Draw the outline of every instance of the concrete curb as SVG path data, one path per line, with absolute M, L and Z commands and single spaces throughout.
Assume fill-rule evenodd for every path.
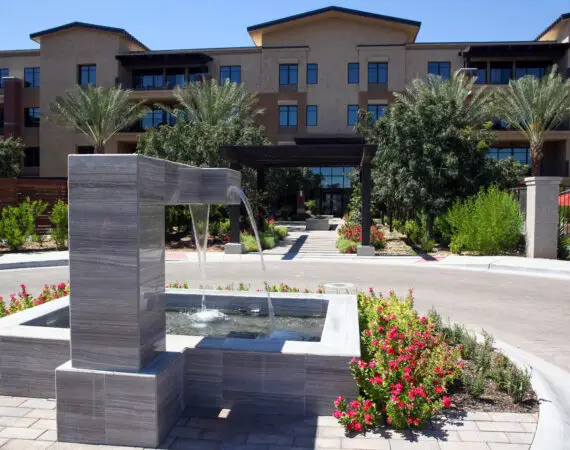
M 522 350 L 500 341 L 495 341 L 494 345 L 512 360 L 516 364 L 523 367 L 530 367 L 532 371 L 532 385 L 539 399 L 539 418 L 536 433 L 530 450 L 541 450 L 570 449 L 570 374 L 558 367 Z
M 0 270 L 23 269 L 30 268 L 53 267 L 65 266 L 69 265 L 69 259 L 61 259 L 59 260 L 47 260 L 31 261 L 27 261 L 7 263 L 0 263 Z

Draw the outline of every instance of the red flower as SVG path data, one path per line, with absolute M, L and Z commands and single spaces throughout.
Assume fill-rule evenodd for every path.
M 450 408 L 451 404 L 451 400 L 448 396 L 444 396 L 442 399 L 443 404 L 445 408 Z
M 357 433 L 362 431 L 363 427 L 362 423 L 356 422 L 353 427 L 355 432 L 357 432 Z
M 360 408 L 360 402 L 356 401 L 358 400 L 352 400 L 354 401 L 350 402 L 350 406 L 353 408 Z
M 373 405 L 373 402 L 370 400 L 365 400 L 363 404 L 363 407 L 364 411 L 368 411 Z
M 441 394 L 443 392 L 443 388 L 440 386 L 436 386 L 434 389 L 436 393 Z
M 334 417 L 338 419 L 342 417 L 342 413 L 340 411 L 336 410 L 333 414 Z
M 337 408 L 343 401 L 344 403 L 344 398 L 343 396 L 339 396 L 339 398 L 338 396 L 334 403 Z
M 367 414 L 364 417 L 364 421 L 369 424 L 372 423 L 373 419 L 371 415 Z

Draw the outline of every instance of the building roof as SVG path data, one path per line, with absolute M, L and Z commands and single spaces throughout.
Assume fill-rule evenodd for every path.
M 274 20 L 254 25 L 248 27 L 247 31 L 256 42 L 255 33 L 268 28 L 319 15 L 327 13 L 339 13 L 376 20 L 380 20 L 417 28 L 415 34 L 416 36 L 422 22 L 412 20 L 383 15 L 336 6 L 330 6 Z M 256 45 L 260 45 L 257 41 Z
M 146 45 L 141 42 L 125 30 L 125 29 L 92 24 L 81 22 L 72 22 L 67 24 L 30 34 L 30 39 L 31 39 L 39 43 L 42 37 L 55 33 L 68 30 L 74 28 L 79 28 L 102 31 L 112 33 L 118 34 L 140 47 L 146 51 L 150 50 Z
M 530 41 L 526 42 L 506 42 L 484 43 L 473 43 L 468 45 L 460 51 L 460 55 L 472 58 L 501 57 L 514 57 L 531 56 L 535 58 L 546 59 L 555 59 L 563 57 L 570 46 L 570 44 L 550 41 Z
M 570 20 L 570 13 L 566 13 L 562 14 L 553 22 L 540 34 L 536 37 L 537 42 L 539 40 L 550 31 L 554 28 L 560 23 L 566 20 Z

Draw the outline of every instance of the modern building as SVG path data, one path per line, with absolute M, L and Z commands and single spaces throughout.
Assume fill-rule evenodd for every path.
M 108 87 L 118 84 L 134 90 L 133 99 L 146 99 L 149 104 L 174 102 L 173 88 L 205 75 L 244 83 L 247 88 L 258 93 L 260 104 L 266 109 L 262 121 L 270 140 L 275 144 L 292 144 L 298 138 L 321 136 L 331 139 L 353 135 L 358 110 L 364 108 L 379 117 L 393 98 L 393 93 L 401 90 L 414 78 L 433 73 L 446 77 L 459 68 L 476 68 L 477 83 L 500 87 L 511 79 L 529 74 L 541 76 L 550 65 L 557 64 L 565 76 L 570 76 L 570 14 L 563 14 L 533 40 L 521 42 L 416 42 L 421 22 L 337 7 L 329 7 L 252 26 L 246 29 L 254 43 L 251 47 L 178 50 L 152 50 L 123 29 L 76 22 L 30 34 L 31 39 L 41 46 L 36 50 L 0 51 L 0 134 L 23 137 L 26 147 L 24 175 L 44 177 L 66 177 L 66 155 L 93 151 L 83 138 L 41 119 L 41 114 L 55 98 L 73 85 L 91 83 Z M 570 130 L 567 125 L 551 133 L 546 144 L 543 175 L 569 176 Z M 322 205 L 331 210 L 344 209 L 343 191 L 348 187 L 344 168 L 318 169 L 323 176 Z M 145 128 L 158 126 L 169 121 L 165 113 L 157 108 L 132 130 L 119 133 L 106 147 L 109 153 L 129 153 L 135 150 L 138 134 Z M 528 144 L 521 132 L 498 129 L 496 144 L 489 156 L 500 158 L 512 156 L 524 163 L 529 163 Z

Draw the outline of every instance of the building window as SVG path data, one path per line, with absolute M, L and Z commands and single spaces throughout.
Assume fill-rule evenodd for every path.
M 141 121 L 141 128 L 145 129 L 148 128 L 155 128 L 165 123 L 164 111 L 160 109 L 155 109 L 145 114 L 145 115 Z
M 505 63 L 491 63 L 490 80 L 492 84 L 508 84 L 510 79 L 512 79 L 512 63 L 509 62 Z
M 493 148 L 488 148 L 487 156 L 494 159 L 503 159 L 512 158 L 517 161 L 522 165 L 530 166 L 531 162 L 530 153 L 530 149 L 526 147 L 502 148 Z
M 89 84 L 96 85 L 96 65 L 78 65 L 78 85 L 85 86 Z
M 449 80 L 451 72 L 450 62 L 428 62 L 428 73 L 440 76 L 443 80 Z
M 350 126 L 354 126 L 357 124 L 358 120 L 358 114 L 359 106 L 357 105 L 348 105 L 347 112 L 347 125 Z
M 358 84 L 359 82 L 359 63 L 348 63 L 348 83 L 351 84 Z
M 306 125 L 309 126 L 317 126 L 318 122 L 318 109 L 317 105 L 307 105 L 306 110 Z
M 521 78 L 525 76 L 533 76 L 537 78 L 543 77 L 547 71 L 547 68 L 545 64 L 537 63 L 530 63 L 520 62 L 522 63 L 516 62 L 516 77 L 517 79 Z
M 27 87 L 39 87 L 40 85 L 40 69 L 39 67 L 36 67 L 32 68 L 24 68 L 24 86 Z
M 77 149 L 77 154 L 85 155 L 88 154 L 94 154 L 94 147 L 92 146 L 78 146 Z
M 184 69 L 167 69 L 166 73 L 165 86 L 168 89 L 172 89 L 176 87 L 183 87 L 185 84 L 185 73 Z
M 198 71 L 194 72 L 189 72 L 188 75 L 188 81 L 191 82 L 202 82 L 204 78 L 205 79 L 210 79 L 210 74 L 202 69 L 201 70 L 199 69 Z
M 9 76 L 9 69 L 1 68 L 0 69 L 0 89 L 3 89 L 4 87 L 4 82 L 3 78 Z
M 25 127 L 39 127 L 40 120 L 40 116 L 39 107 L 34 107 L 30 108 L 25 108 L 24 112 L 25 114 L 24 123 Z
M 298 85 L 298 64 L 279 64 L 279 85 Z
M 159 89 L 163 88 L 163 70 L 154 70 L 150 71 L 146 71 L 135 71 L 133 74 L 133 84 L 135 89 L 147 90 L 148 89 Z
M 387 105 L 368 105 L 367 110 L 372 116 L 371 119 L 372 122 L 376 122 L 379 118 L 384 117 L 384 113 L 386 106 Z
M 311 63 L 313 64 L 307 64 L 307 84 L 317 84 L 318 82 L 318 64 Z
M 368 63 L 368 83 L 387 83 L 388 73 L 388 63 Z
M 220 66 L 220 84 L 224 84 L 228 78 L 230 82 L 240 84 L 241 82 L 241 66 L 237 65 L 231 66 Z
M 40 163 L 40 158 L 39 154 L 40 150 L 39 147 L 29 147 L 24 149 L 24 167 L 39 167 Z
M 297 125 L 298 105 L 288 105 L 286 106 L 279 106 L 279 127 L 296 127 Z
M 475 73 L 476 79 L 475 84 L 486 84 L 488 83 L 487 74 L 487 63 L 485 62 L 479 62 L 481 63 L 477 63 L 471 64 L 474 66 L 472 67 L 476 69 L 476 75 Z

